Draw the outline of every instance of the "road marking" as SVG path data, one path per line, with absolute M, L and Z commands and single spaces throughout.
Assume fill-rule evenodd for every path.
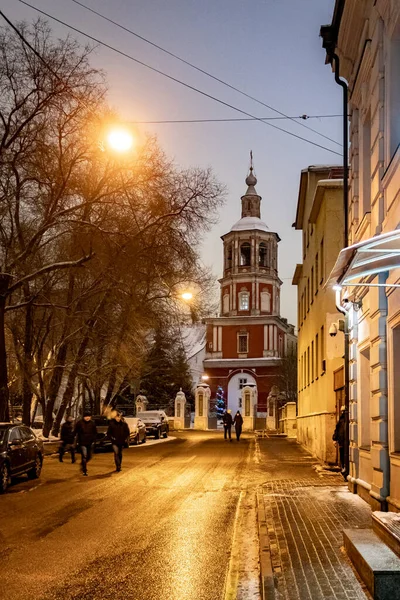
M 260 584 L 259 551 L 255 500 L 255 495 L 249 492 L 241 491 L 238 502 L 235 516 L 235 520 L 232 539 L 231 555 L 226 580 L 225 587 L 224 600 L 260 600 Z
M 224 600 L 236 600 L 239 577 L 240 555 L 239 550 L 239 546 L 237 538 L 238 521 L 241 503 L 244 493 L 245 492 L 241 491 L 239 497 L 235 515 L 232 542 L 231 553 L 225 585 L 225 591 Z

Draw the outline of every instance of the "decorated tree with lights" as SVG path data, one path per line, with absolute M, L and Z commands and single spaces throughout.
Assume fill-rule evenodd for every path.
M 218 385 L 216 396 L 216 411 L 218 416 L 220 417 L 224 414 L 225 410 L 225 404 L 224 391 L 222 387 Z

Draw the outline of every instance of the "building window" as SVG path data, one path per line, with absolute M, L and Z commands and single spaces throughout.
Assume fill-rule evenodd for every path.
M 249 310 L 249 300 L 250 296 L 249 292 L 245 291 L 239 293 L 239 310 L 244 311 L 245 311 Z
M 318 334 L 316 334 L 315 341 L 315 373 L 316 379 L 318 379 L 319 371 L 319 338 Z
M 248 333 L 242 333 L 238 334 L 238 353 L 243 354 L 243 353 L 247 354 L 248 352 Z
M 259 245 L 259 266 L 265 267 L 269 266 L 267 264 L 267 247 L 265 243 L 261 242 Z
M 307 350 L 307 385 L 311 384 L 310 383 L 310 348 L 308 345 Z
M 311 296 L 310 300 L 311 304 L 313 303 L 314 295 L 314 269 L 312 266 L 311 271 Z
M 306 256 L 306 232 L 307 231 L 303 230 L 303 260 Z
M 311 344 L 311 382 L 314 382 L 314 361 L 315 357 L 314 352 L 314 341 L 312 341 Z
M 371 130 L 371 120 L 370 111 L 368 111 L 366 118 L 362 125 L 362 137 L 361 144 L 362 154 L 360 162 L 362 171 L 360 179 L 361 189 L 361 209 L 362 213 L 360 216 L 360 221 L 371 209 Z M 398 114 L 397 119 L 398 121 Z
M 392 362 L 393 382 L 393 426 L 394 430 L 393 441 L 393 452 L 400 452 L 400 369 L 394 367 L 400 364 L 400 324 L 393 329 L 393 350 L 392 355 L 393 359 Z
M 320 245 L 320 283 L 322 284 L 324 280 L 324 241 L 322 238 Z
M 387 163 L 388 165 L 396 151 L 400 143 L 400 123 L 399 119 L 400 107 L 400 80 L 398 71 L 400 59 L 400 33 L 398 25 L 392 38 L 389 43 L 388 70 L 387 85 L 388 111 L 387 109 L 388 121 L 389 144 L 388 151 L 389 154 Z
M 226 269 L 231 269 L 232 267 L 232 257 L 233 253 L 232 248 L 232 244 L 231 244 L 227 247 L 226 252 Z
M 247 378 L 240 378 L 239 381 L 239 390 L 242 390 L 247 384 Z
M 319 264 L 319 256 L 317 252 L 315 259 L 315 294 L 319 293 L 318 292 L 318 288 Z
M 241 245 L 240 250 L 240 265 L 243 266 L 250 266 L 251 264 L 251 247 L 250 243 L 246 242 Z
M 360 428 L 360 446 L 366 448 L 370 448 L 371 442 L 371 413 L 370 406 L 371 402 L 370 379 L 370 351 L 369 347 L 359 353 L 359 383 L 358 396 L 360 420 L 359 426 Z
M 264 290 L 261 294 L 261 311 L 264 312 L 271 312 L 271 296 L 269 292 Z
M 229 294 L 227 293 L 225 293 L 223 297 L 223 313 L 225 314 L 229 312 Z
M 307 312 L 309 312 L 310 304 L 310 280 L 308 277 L 307 282 L 307 296 L 306 294 L 307 300 Z
M 320 336 L 321 358 L 321 362 L 320 369 L 321 373 L 325 373 L 325 367 L 324 369 L 325 363 L 325 347 L 324 330 L 324 326 L 321 327 Z

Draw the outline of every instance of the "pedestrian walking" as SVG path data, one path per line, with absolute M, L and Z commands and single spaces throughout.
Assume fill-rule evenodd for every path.
M 335 442 L 339 449 L 339 457 L 340 461 L 341 471 L 344 477 L 346 468 L 344 458 L 345 442 L 345 432 L 346 420 L 345 406 L 341 406 L 341 413 L 338 421 L 336 425 L 334 433 L 332 437 L 333 441 Z
M 97 430 L 95 423 L 91 419 L 91 412 L 86 409 L 82 420 L 78 421 L 75 428 L 75 432 L 77 443 L 80 447 L 81 457 L 81 467 L 83 475 L 87 477 L 87 464 L 91 459 L 92 455 L 93 445 L 96 442 Z
M 117 472 L 121 472 L 122 459 L 122 455 L 123 449 L 127 442 L 129 438 L 130 432 L 128 424 L 122 419 L 122 414 L 117 412 L 115 416 L 110 422 L 107 433 L 107 436 L 111 439 L 112 443 L 112 447 L 114 452 L 114 458 Z
M 224 439 L 226 440 L 228 435 L 230 443 L 232 441 L 231 436 L 231 430 L 233 422 L 232 416 L 231 414 L 231 410 L 229 410 L 224 413 L 223 417 L 224 433 Z
M 239 410 L 238 410 L 234 418 L 233 423 L 235 427 L 236 437 L 237 441 L 241 440 L 240 439 L 240 436 L 242 432 L 243 420 L 243 418 Z
M 60 439 L 61 440 L 59 450 L 59 461 L 63 463 L 63 457 L 65 453 L 69 451 L 71 454 L 71 462 L 75 464 L 75 434 L 73 425 L 74 419 L 70 416 L 63 424 L 61 428 Z

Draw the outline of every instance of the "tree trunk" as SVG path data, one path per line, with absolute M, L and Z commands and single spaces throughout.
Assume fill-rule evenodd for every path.
M 5 422 L 9 421 L 11 416 L 10 412 L 9 403 L 8 375 L 7 366 L 7 358 L 5 334 L 5 314 L 6 296 L 9 285 L 10 275 L 2 273 L 0 276 L 0 422 Z
M 44 424 L 43 433 L 44 437 L 48 437 L 53 423 L 53 412 L 55 404 L 62 380 L 69 346 L 69 343 L 66 338 L 69 330 L 71 314 L 68 311 L 65 317 L 62 336 L 63 341 L 58 349 L 55 361 L 55 367 L 50 381 L 48 397 L 46 404 L 46 409 L 44 415 Z M 70 272 L 67 299 L 67 303 L 69 306 L 72 302 L 75 280 L 74 274 Z
M 104 406 L 106 406 L 110 405 L 113 397 L 113 392 L 114 390 L 117 377 L 117 368 L 113 367 L 110 374 L 108 383 L 107 390 L 104 402 Z
M 61 403 L 54 421 L 53 435 L 58 435 L 63 416 L 67 407 L 72 400 L 77 376 L 87 348 L 90 340 L 90 334 L 96 323 L 98 313 L 100 312 L 104 306 L 106 295 L 106 293 L 97 306 L 93 314 L 87 322 L 86 331 L 80 345 L 72 367 L 69 373 L 66 389 L 65 389 Z M 92 410 L 93 408 L 93 401 L 92 403 Z
M 33 331 L 33 309 L 31 303 L 26 306 L 25 324 L 23 364 L 22 363 L 23 371 L 23 387 L 22 391 L 23 401 L 23 423 L 29 427 L 31 420 L 32 394 L 31 384 L 32 378 L 32 363 Z M 27 296 L 24 297 L 28 300 Z M 28 291 L 28 296 L 29 294 L 29 288 Z

